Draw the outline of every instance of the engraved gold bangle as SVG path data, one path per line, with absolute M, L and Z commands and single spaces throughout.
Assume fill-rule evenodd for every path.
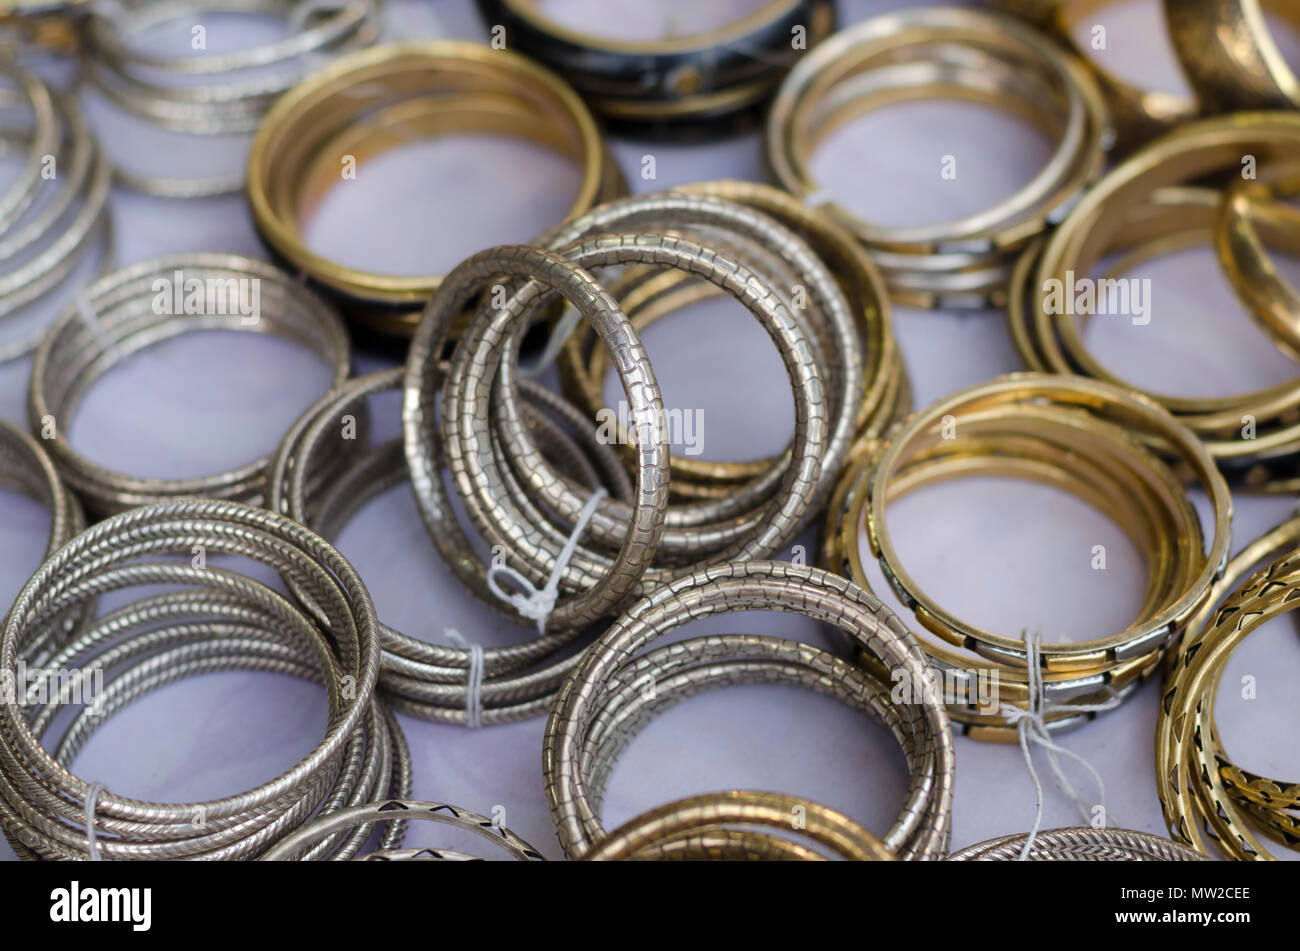
M 416 138 L 451 134 L 495 132 L 528 139 L 574 160 L 583 168 L 580 186 L 566 217 L 583 213 L 595 203 L 625 191 L 621 174 L 603 146 L 593 118 L 576 94 L 556 76 L 521 55 L 466 42 L 438 41 L 376 47 L 341 58 L 308 78 L 278 100 L 258 130 L 249 158 L 248 197 L 256 229 L 271 252 L 288 268 L 301 273 L 317 288 L 334 299 L 349 318 L 385 333 L 409 336 L 414 330 L 421 306 L 439 287 L 441 276 L 401 277 L 363 271 L 316 254 L 304 244 L 301 225 L 326 192 L 340 181 L 340 158 L 351 154 L 359 163 Z
M 1126 249 L 1130 240 L 1138 241 L 1135 253 L 1114 267 L 1116 272 L 1147 256 L 1197 240 L 1213 240 L 1212 229 L 1220 198 L 1215 192 L 1182 184 L 1209 176 L 1237 173 L 1245 154 L 1265 163 L 1300 145 L 1300 115 L 1278 112 L 1241 114 L 1197 121 L 1149 145 L 1107 174 L 1045 242 L 1037 263 L 1024 272 L 1030 283 L 1026 303 L 1013 305 L 1011 320 L 1027 320 L 1032 328 L 1024 335 L 1013 334 L 1029 365 L 1059 373 L 1081 374 L 1127 386 L 1092 358 L 1083 344 L 1078 319 L 1052 303 L 1053 288 L 1071 288 L 1074 275 L 1091 275 L 1097 263 L 1112 248 Z M 1248 488 L 1285 492 L 1292 483 L 1300 424 L 1295 423 L 1295 409 L 1300 390 L 1295 383 L 1282 383 L 1257 392 L 1216 400 L 1193 399 L 1146 393 L 1195 429 L 1224 470 Z M 1246 414 L 1257 420 L 1256 438 L 1241 438 Z
M 1265 9 L 1285 18 L 1300 29 L 1300 6 L 1291 0 L 1164 0 L 1165 15 L 1173 45 L 1187 78 L 1210 113 L 1249 109 L 1300 109 L 1300 80 L 1281 55 L 1264 16 Z
M 1157 782 L 1167 822 L 1178 838 L 1206 852 L 1207 841 L 1186 830 L 1195 827 L 1212 839 L 1232 859 L 1271 858 L 1255 839 L 1241 833 L 1251 827 L 1292 849 L 1300 847 L 1300 783 L 1271 779 L 1236 766 L 1225 751 L 1214 722 L 1214 703 L 1218 680 L 1233 646 L 1267 618 L 1254 615 L 1257 609 L 1272 617 L 1288 608 L 1282 603 L 1293 595 L 1296 582 L 1295 552 L 1300 545 L 1300 517 L 1293 517 L 1244 547 L 1229 564 L 1212 597 L 1193 618 L 1180 640 L 1168 673 L 1156 736 Z M 1214 660 L 1201 657 L 1212 637 L 1231 641 L 1220 645 Z M 1235 805 L 1233 813 L 1220 807 L 1225 798 Z M 1202 690 L 1193 698 L 1192 689 Z
M 1076 25 L 1096 10 L 1115 4 L 1117 0 L 992 0 L 992 5 L 1008 13 L 1016 15 L 1042 29 L 1072 54 L 1084 62 L 1100 88 L 1107 104 L 1115 131 L 1117 152 L 1127 153 L 1156 137 L 1199 115 L 1199 104 L 1192 98 L 1168 92 L 1139 88 L 1106 70 L 1078 44 L 1073 33 Z
M 1285 166 L 1269 165 L 1259 171 L 1257 179 L 1234 182 L 1225 192 L 1219 208 L 1215 231 L 1215 246 L 1219 260 L 1249 312 L 1285 353 L 1300 363 L 1300 292 L 1280 275 L 1266 248 L 1264 238 L 1294 255 L 1300 254 L 1300 212 L 1283 200 L 1300 194 L 1300 168 L 1292 164 Z

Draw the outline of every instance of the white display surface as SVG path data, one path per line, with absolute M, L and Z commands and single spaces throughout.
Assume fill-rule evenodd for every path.
M 1144 576 L 1138 555 L 1100 514 L 1054 490 L 1007 480 L 977 479 L 921 491 L 891 508 L 892 536 L 913 577 L 944 604 L 984 627 L 1010 633 L 1037 628 L 1048 641 L 1091 639 L 1125 627 L 1138 606 Z M 739 687 L 707 694 L 667 711 L 635 739 L 612 776 L 604 817 L 610 827 L 672 798 L 726 788 L 765 788 L 805 796 L 848 813 L 877 832 L 886 831 L 907 789 L 904 759 L 884 729 L 830 700 L 788 687 Z M 293 345 L 253 335 L 203 334 L 153 348 L 115 369 L 93 388 L 61 436 L 97 461 L 140 475 L 180 477 L 227 468 L 273 449 L 289 422 L 328 386 L 329 371 Z M 312 245 L 352 263 L 403 273 L 439 271 L 491 243 L 527 240 L 563 213 L 577 180 L 576 170 L 527 144 L 493 139 L 414 144 L 363 167 L 329 196 L 307 230 Z M 136 798 L 188 802 L 234 793 L 276 776 L 316 744 L 326 717 L 321 689 L 268 674 L 230 673 L 184 681 L 147 696 L 107 722 L 75 761 L 76 774 Z M 815 156 L 813 172 L 844 203 L 885 223 L 919 223 L 971 211 L 1008 194 L 1032 175 L 1051 147 L 1035 132 L 991 109 L 921 102 L 864 117 L 837 133 Z M 1087 339 L 1108 367 L 1142 385 L 1181 395 L 1222 395 L 1293 378 L 1297 368 L 1270 345 L 1241 311 L 1207 248 L 1160 258 L 1132 276 L 1152 278 L 1152 322 L 1095 320 Z M 704 458 L 752 458 L 778 450 L 790 437 L 794 414 L 778 356 L 755 322 L 729 301 L 692 307 L 653 326 L 644 337 L 668 406 L 701 411 Z M 425 536 L 409 487 L 402 484 L 365 507 L 337 542 L 368 584 L 384 621 L 415 636 L 442 641 L 448 627 L 489 646 L 529 636 L 462 591 Z M 541 771 L 542 718 L 475 731 L 401 717 L 415 762 L 413 798 L 450 802 L 487 815 L 504 806 L 506 825 L 551 858 L 561 857 L 545 802 Z M 1217 719 L 1226 747 L 1240 765 L 1278 778 L 1299 778 L 1300 636 L 1285 617 L 1248 639 L 1228 666 Z M 894 321 L 919 408 L 954 390 L 1019 368 L 1001 313 L 896 310 Z M 1164 834 L 1152 764 L 1159 685 L 1147 684 L 1131 702 L 1063 739 L 1106 779 L 1109 824 Z M 233 251 L 264 258 L 242 197 L 190 202 L 155 199 L 116 189 L 111 201 L 120 264 L 180 251 Z M 953 848 L 1029 828 L 1034 818 L 1033 788 L 1019 748 L 958 738 Z M 758 137 L 755 132 L 716 144 L 675 146 L 618 139 L 613 150 L 636 192 L 720 177 L 763 179 Z M 89 114 L 111 154 L 152 169 L 202 173 L 237 166 L 246 143 L 210 143 L 139 127 L 93 101 Z M 1152 2 L 1106 12 L 1114 67 L 1165 89 L 1180 84 Z M 0 603 L 7 605 L 40 560 L 49 522 L 38 504 L 0 491 Z M 388 0 L 393 36 L 487 38 L 469 0 Z M 775 633 L 833 647 L 839 643 L 811 622 L 787 615 L 744 614 L 693 624 L 673 637 L 711 632 Z M 1233 550 L 1289 516 L 1294 498 L 1237 496 Z M 0 416 L 23 426 L 30 360 L 0 367 Z M 1037 759 L 1046 788 L 1045 827 L 1078 824 L 1076 808 L 1052 783 L 1041 752 Z M 210 48 L 239 45 L 271 34 L 232 17 L 209 25 Z M 842 25 L 906 3 L 854 0 L 840 3 Z M 398 433 L 395 393 L 375 403 L 383 438 Z M 409 844 L 457 844 L 440 830 L 416 826 Z M 357 373 L 392 365 L 380 356 L 357 354 Z M 617 18 L 618 1 L 568 5 Z M 1066 765 L 1080 791 L 1095 796 L 1087 774 Z M 939 177 L 944 155 L 957 156 L 957 179 Z M 1108 547 L 1106 571 L 1089 565 L 1096 544 Z M 1242 699 L 1240 683 L 1255 677 L 1255 699 Z M 655 179 L 641 177 L 646 155 L 654 156 Z M 874 591 L 898 609 L 876 572 Z

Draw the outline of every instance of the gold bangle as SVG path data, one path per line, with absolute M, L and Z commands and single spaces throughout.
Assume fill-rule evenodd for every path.
M 1009 319 L 1029 321 L 1033 355 L 1029 363 L 1059 373 L 1079 374 L 1127 386 L 1092 358 L 1083 344 L 1075 317 L 1052 296 L 1072 287 L 1075 275 L 1088 275 L 1108 251 L 1138 243 L 1137 257 L 1185 242 L 1193 231 L 1204 241 L 1210 241 L 1220 199 L 1218 192 L 1180 184 L 1238 170 L 1245 154 L 1263 163 L 1286 155 L 1300 144 L 1300 114 L 1262 111 L 1196 121 L 1148 146 L 1112 170 L 1090 191 L 1045 242 L 1029 287 L 1027 315 L 1016 305 Z M 1195 429 L 1215 459 L 1238 482 L 1254 490 L 1285 491 L 1293 483 L 1300 435 L 1296 414 L 1300 404 L 1300 384 L 1286 382 L 1252 393 L 1217 400 L 1191 399 L 1144 392 Z M 1243 414 L 1256 418 L 1255 438 L 1241 439 Z
M 1263 3 L 1259 0 L 1164 0 L 1165 15 L 1173 45 L 1185 74 L 1209 113 L 1248 109 L 1300 109 L 1300 80 L 1280 54 L 1263 14 L 1266 7 L 1300 28 L 1300 5 L 1290 0 Z
M 1081 19 L 1098 9 L 1116 3 L 1118 0 L 993 0 L 994 7 L 1027 20 L 1042 29 L 1084 63 L 1102 91 L 1115 128 L 1117 153 L 1127 153 L 1154 138 L 1199 115 L 1199 104 L 1193 99 L 1172 93 L 1136 87 L 1107 70 L 1075 40 L 1074 29 Z
M 310 210 L 339 179 L 340 157 L 349 154 L 363 160 L 417 137 L 473 132 L 493 132 L 527 138 L 581 163 L 583 176 L 568 218 L 625 189 L 621 174 L 603 146 L 593 118 L 574 92 L 556 76 L 520 55 L 458 40 L 376 47 L 340 58 L 290 90 L 272 107 L 254 139 L 249 160 L 248 196 L 255 227 L 271 252 L 292 270 L 298 271 L 334 299 L 351 319 L 384 332 L 409 336 L 417 322 L 420 307 L 439 287 L 441 276 L 405 277 L 366 272 L 313 253 L 303 242 L 300 225 Z
M 634 860 L 658 857 L 661 846 L 686 834 L 721 831 L 733 826 L 746 827 L 763 826 L 790 831 L 794 828 L 792 818 L 799 814 L 805 821 L 799 832 L 845 859 L 863 861 L 892 861 L 896 859 L 871 832 L 841 813 L 816 803 L 781 794 L 738 790 L 691 797 L 666 804 L 634 818 L 595 842 L 580 858 L 591 861 Z M 755 837 L 760 841 L 780 843 L 781 839 L 771 833 Z
M 1148 570 L 1147 590 L 1137 620 L 1121 633 L 1092 642 L 1042 646 L 1046 699 L 1083 696 L 1085 703 L 1106 698 L 1111 691 L 1125 698 L 1156 669 L 1167 643 L 1205 599 L 1225 558 L 1231 503 L 1221 477 L 1193 435 L 1150 402 L 1121 389 L 1081 379 L 1017 373 L 961 392 L 911 418 L 883 447 L 867 448 L 855 457 L 831 501 L 822 551 L 830 567 L 869 587 L 858 542 L 859 529 L 865 528 L 871 555 L 879 560 L 886 579 L 932 637 L 920 638 L 932 662 L 959 677 L 971 675 L 972 652 L 979 666 L 998 670 L 999 700 L 1023 706 L 1029 699 L 1022 642 L 987 633 L 952 616 L 921 591 L 901 567 L 888 539 L 882 512 L 890 502 L 922 485 L 966 475 L 991 474 L 1036 480 L 1070 492 L 1109 516 L 1144 554 Z M 1195 469 L 1215 507 L 1215 533 L 1207 555 L 1197 514 L 1176 474 L 1149 445 L 1176 446 L 1185 468 Z M 1000 711 L 980 710 L 972 703 L 949 704 L 949 715 L 974 738 L 1014 742 L 1017 734 Z M 1053 714 L 1049 703 L 1046 721 L 1056 730 L 1084 721 L 1070 712 Z M 942 439 L 944 420 L 950 416 L 957 426 L 954 439 Z
M 1294 360 L 1300 361 L 1300 293 L 1280 275 L 1268 254 L 1259 228 L 1264 228 L 1270 242 L 1281 246 L 1293 254 L 1300 254 L 1300 212 L 1293 206 L 1277 199 L 1300 195 L 1300 167 L 1290 166 L 1269 166 L 1259 172 L 1259 179 L 1236 182 L 1228 188 L 1220 205 L 1215 230 L 1215 246 L 1220 263 L 1254 319 L 1269 334 L 1280 349 Z
M 78 19 L 88 0 L 18 0 L 0 15 L 0 54 L 9 55 L 25 52 L 34 46 L 65 54 L 76 52 L 80 47 L 80 34 L 78 28 Z
M 1294 812 L 1300 805 L 1300 784 L 1259 777 L 1232 764 L 1220 741 L 1214 719 L 1218 684 L 1231 653 L 1247 636 L 1269 620 L 1297 607 L 1300 588 L 1300 518 L 1292 518 L 1249 545 L 1231 561 L 1213 599 L 1196 615 L 1179 644 L 1174 664 L 1170 668 L 1158 717 L 1155 758 L 1157 786 L 1167 826 L 1175 838 L 1209 855 L 1208 836 L 1229 859 L 1268 860 L 1275 859 L 1251 829 L 1256 829 L 1290 847 L 1300 846 L 1300 825 Z M 1269 561 L 1262 570 L 1249 574 L 1262 561 Z

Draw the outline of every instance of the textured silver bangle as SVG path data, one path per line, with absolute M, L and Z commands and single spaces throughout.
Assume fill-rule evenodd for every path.
M 616 725 L 600 726 L 608 705 L 621 702 L 635 712 L 639 704 L 625 689 L 628 669 L 645 679 L 634 659 L 640 651 L 678 625 L 708 616 L 755 610 L 775 610 L 805 615 L 837 627 L 891 670 L 899 669 L 916 684 L 924 681 L 924 659 L 916 640 L 896 617 L 866 592 L 845 580 L 818 569 L 781 562 L 754 561 L 718 566 L 694 573 L 661 588 L 627 610 L 583 656 L 561 688 L 548 720 L 543 749 L 543 766 L 548 800 L 562 847 L 570 858 L 580 858 L 605 834 L 597 814 L 603 782 L 588 743 L 602 744 L 603 730 L 616 736 Z M 940 858 L 947 852 L 955 754 L 947 716 L 939 700 L 921 696 L 921 703 L 900 706 L 897 723 L 911 734 L 912 781 L 906 805 L 882 843 L 899 858 Z M 785 664 L 778 656 L 790 650 L 778 639 L 753 639 L 755 649 L 772 648 L 778 670 Z M 843 663 L 810 648 L 806 660 L 833 666 Z M 725 673 L 703 669 L 695 678 L 725 678 Z M 794 664 L 793 676 L 807 678 L 796 670 L 809 665 Z M 852 668 L 843 665 L 836 668 L 845 677 Z M 679 655 L 689 648 L 673 645 Z M 674 657 L 671 648 L 659 657 Z
M 350 447 L 365 443 L 368 398 L 401 386 L 404 373 L 399 369 L 356 378 L 319 401 L 290 429 L 271 468 L 268 506 L 332 539 L 365 502 L 408 477 L 401 444 L 391 443 L 344 458 Z M 429 643 L 381 624 L 384 651 L 380 683 L 382 696 L 397 710 L 424 718 L 459 723 L 467 722 L 467 676 L 471 660 L 467 649 Z M 483 650 L 482 723 L 490 724 L 539 715 L 573 663 L 571 656 L 538 669 L 569 642 L 570 636 L 551 634 L 516 645 Z M 606 483 L 617 498 L 629 499 L 632 490 L 620 461 L 609 447 L 589 437 L 585 445 L 578 445 L 586 419 L 562 398 L 529 381 L 522 381 L 528 425 L 543 438 L 544 453 L 590 489 Z M 355 439 L 340 439 L 342 428 L 349 419 L 356 425 Z M 310 487 L 324 482 L 328 474 L 328 489 L 314 493 Z M 554 413 L 558 422 L 549 422 L 548 411 Z M 559 423 L 572 427 L 573 437 Z
M 477 835 L 497 845 L 515 859 L 526 861 L 545 861 L 540 852 L 503 826 L 483 816 L 446 803 L 393 799 L 354 807 L 314 820 L 280 841 L 261 858 L 266 861 L 280 861 L 300 858 L 306 849 L 325 837 L 353 827 L 393 821 L 422 820 L 445 824 Z M 389 849 L 358 856 L 358 860 L 408 860 L 424 858 L 464 860 L 474 858 L 459 852 L 446 852 L 436 849 L 422 848 L 397 850 Z
M 1031 861 L 1207 861 L 1207 856 L 1171 840 L 1144 832 L 1120 829 L 1079 827 L 1048 830 L 1037 833 L 1027 859 Z M 948 861 L 1013 861 L 1019 859 L 1028 833 L 998 837 L 963 849 L 949 856 Z
M 128 0 L 88 7 L 84 78 L 119 108 L 169 129 L 197 135 L 252 134 L 269 106 L 324 58 L 369 45 L 376 41 L 380 28 L 380 6 L 377 0 L 326 0 L 298 3 L 287 0 L 222 0 L 214 5 L 182 0 Z M 258 14 L 285 18 L 291 35 L 275 42 L 228 53 L 207 53 L 189 58 L 149 55 L 133 47 L 130 37 L 167 22 L 205 12 Z M 205 197 L 238 192 L 243 186 L 243 171 L 204 178 L 173 178 L 143 174 L 117 167 L 117 180 L 126 187 L 165 197 L 186 198 Z
M 332 388 L 342 384 L 349 372 L 349 343 L 342 321 L 334 310 L 283 272 L 262 262 L 227 254 L 187 254 L 150 260 L 119 270 L 96 282 L 55 322 L 36 352 L 28 396 L 29 425 L 40 432 L 52 421 L 57 427 L 71 416 L 90 384 L 115 363 L 140 350 L 182 334 L 216 329 L 273 334 L 310 348 L 333 370 Z M 263 497 L 270 455 L 212 476 L 181 479 L 159 479 L 128 476 L 97 465 L 75 450 L 64 435 L 48 441 L 48 449 L 65 481 L 82 496 L 91 512 L 104 513 L 173 498 L 199 495 L 256 502 Z M 192 282 L 205 293 L 198 313 L 177 313 L 171 301 L 173 293 L 181 295 Z M 166 296 L 168 307 L 158 307 L 159 296 Z M 243 307 L 256 299 L 257 308 Z
M 48 559 L 71 538 L 85 527 L 85 519 L 78 501 L 61 480 L 50 457 L 31 436 L 6 422 L 0 420 L 0 487 L 19 492 L 39 501 L 48 509 L 50 526 L 44 558 Z M 88 607 L 79 607 L 68 612 L 62 622 L 52 626 L 47 636 L 27 647 L 24 658 L 38 663 L 51 644 L 61 643 L 81 626 L 90 611 Z
M 106 161 L 89 130 L 76 99 L 49 87 L 38 78 L 14 63 L 0 64 L 0 72 L 15 81 L 18 90 L 2 97 L 5 103 L 34 110 L 32 127 L 0 127 L 0 149 L 20 151 L 26 156 L 22 173 L 0 199 L 0 321 L 23 312 L 61 286 L 99 238 L 102 246 L 100 273 L 111 267 L 111 236 L 106 205 L 110 176 Z M 40 332 L 0 344 L 0 364 L 24 356 L 37 347 Z
M 145 595 L 100 617 L 46 662 L 53 669 L 102 672 L 106 686 L 66 725 L 52 754 L 41 743 L 63 704 L 78 701 L 62 678 L 57 688 L 0 702 L 0 826 L 21 857 L 80 858 L 96 854 L 85 819 L 91 810 L 99 853 L 108 859 L 252 858 L 310 817 L 410 791 L 410 757 L 395 719 L 374 700 L 380 657 L 378 621 L 367 590 L 347 561 L 323 539 L 287 518 L 235 502 L 192 499 L 139 508 L 111 517 L 77 536 L 43 564 L 18 597 L 0 633 L 0 671 L 11 676 L 30 643 L 39 642 L 65 612 L 101 594 L 142 585 L 167 585 L 165 593 Z M 149 803 L 94 789 L 66 768 L 102 720 L 152 689 L 195 675 L 228 668 L 280 672 L 323 683 L 330 696 L 326 735 L 315 749 L 279 777 L 241 794 L 190 804 Z M 305 594 L 296 604 L 260 582 L 220 567 L 165 558 L 172 553 L 192 554 L 197 547 L 205 556 L 236 555 L 267 565 Z M 349 858 L 361 848 L 368 828 L 320 842 L 313 854 Z M 383 848 L 398 846 L 403 829 L 395 822 L 383 838 Z

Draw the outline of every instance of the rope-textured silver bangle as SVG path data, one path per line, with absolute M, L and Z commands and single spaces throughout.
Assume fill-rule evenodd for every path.
M 191 499 L 138 508 L 109 518 L 75 537 L 42 565 L 19 595 L 0 633 L 0 671 L 13 676 L 25 651 L 69 610 L 105 593 L 142 585 L 167 585 L 165 593 L 145 595 L 100 617 L 47 660 L 44 671 L 102 672 L 103 691 L 90 698 L 72 693 L 78 680 L 66 678 L 0 703 L 0 825 L 21 858 L 86 858 L 93 833 L 104 859 L 251 859 L 310 817 L 410 791 L 410 758 L 399 727 L 374 696 L 380 661 L 379 625 L 368 591 L 348 562 L 323 539 L 287 518 L 237 502 Z M 66 768 L 102 720 L 149 691 L 191 676 L 228 669 L 273 671 L 323 683 L 330 697 L 326 734 L 316 748 L 279 777 L 243 793 L 196 804 L 148 803 L 88 784 Z M 206 561 L 216 555 L 241 556 L 271 568 L 303 594 L 298 604 L 253 579 Z M 311 855 L 351 858 L 370 832 L 364 828 L 320 842 Z M 50 753 L 41 743 L 62 705 L 84 701 Z M 383 837 L 383 848 L 398 846 L 404 828 L 395 822 Z M 195 557 L 192 562 L 167 558 L 176 552 Z

